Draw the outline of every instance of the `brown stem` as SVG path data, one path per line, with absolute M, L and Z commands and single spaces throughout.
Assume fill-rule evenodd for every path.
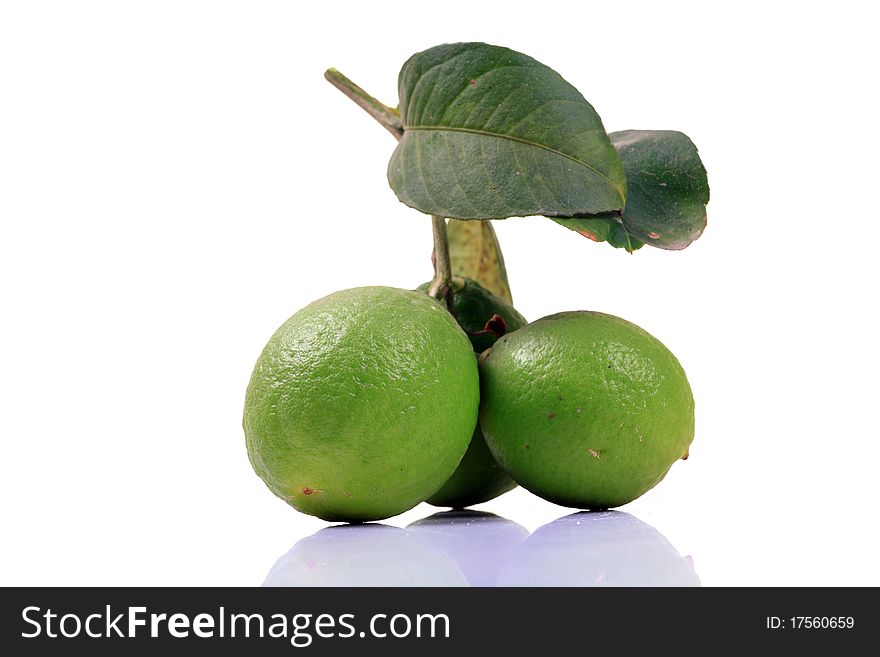
M 428 292 L 432 296 L 445 302 L 448 310 L 454 314 L 451 283 L 452 283 L 452 274 L 447 235 L 446 222 L 444 218 L 436 215 L 432 215 L 432 221 L 434 245 L 434 260 L 435 275 Z
M 385 105 L 365 92 L 364 90 L 334 68 L 329 68 L 323 76 L 332 84 L 387 129 L 398 141 L 402 137 L 404 130 L 398 111 Z
M 398 111 L 383 104 L 334 68 L 330 68 L 325 73 L 325 78 L 344 94 L 369 114 L 384 127 L 399 141 L 405 132 Z M 449 312 L 454 314 L 454 309 L 451 286 L 452 275 L 445 218 L 434 215 L 432 219 L 434 250 L 433 257 L 435 272 L 428 294 L 444 301 Z

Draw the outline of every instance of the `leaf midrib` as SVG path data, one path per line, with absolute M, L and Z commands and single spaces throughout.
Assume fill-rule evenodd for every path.
M 457 127 L 439 126 L 417 126 L 406 126 L 404 131 L 438 131 L 457 132 L 471 134 L 508 140 L 512 141 L 544 150 L 567 159 L 587 169 L 608 183 L 623 199 L 623 193 L 619 186 L 613 182 L 610 178 L 596 169 L 592 166 L 568 154 L 539 143 L 518 136 L 508 135 L 477 129 Z

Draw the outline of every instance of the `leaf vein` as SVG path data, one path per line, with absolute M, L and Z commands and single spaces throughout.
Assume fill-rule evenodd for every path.
M 589 164 L 580 160 L 573 156 L 539 143 L 520 137 L 495 133 L 487 131 L 467 128 L 438 126 L 407 126 L 405 131 L 438 131 L 459 132 L 507 140 L 520 143 L 550 152 L 559 156 L 567 159 L 589 170 L 599 177 L 604 180 L 615 189 L 623 196 L 622 191 L 618 185 L 613 182 L 610 178 Z

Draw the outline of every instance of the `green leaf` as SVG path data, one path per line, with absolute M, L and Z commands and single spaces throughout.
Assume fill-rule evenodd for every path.
M 702 234 L 707 222 L 706 207 L 709 200 L 709 191 L 707 175 L 695 146 L 685 134 L 673 131 L 643 131 L 629 130 L 609 134 L 610 138 L 617 149 L 627 177 L 628 190 L 626 206 L 622 215 L 612 214 L 607 216 L 576 218 L 551 217 L 558 223 L 595 241 L 606 241 L 613 246 L 624 249 L 631 253 L 645 243 L 662 249 L 677 250 L 685 248 Z
M 471 279 L 477 282 L 490 292 L 512 304 L 512 298 L 503 257 L 494 229 L 489 221 L 462 221 L 450 219 L 447 225 L 447 235 L 451 266 L 453 276 Z
M 618 214 L 613 215 L 579 218 L 553 218 L 554 221 L 596 242 L 607 242 L 617 248 L 622 248 L 631 253 L 642 247 L 644 243 L 631 234 L 621 220 Z
M 709 189 L 706 171 L 693 142 L 681 132 L 669 131 L 628 130 L 609 134 L 612 142 L 617 149 L 627 177 L 628 193 L 622 220 L 624 226 L 633 237 L 655 247 L 672 250 L 684 249 L 701 235 L 707 223 L 706 206 L 709 200 Z
M 478 43 L 461 43 L 435 47 L 410 57 L 399 74 L 400 114 L 405 132 L 388 165 L 388 181 L 402 202 L 427 214 L 464 219 L 495 219 L 527 215 L 573 216 L 622 210 L 626 195 L 626 181 L 620 161 L 597 114 L 580 93 L 556 72 L 526 55 L 504 48 Z

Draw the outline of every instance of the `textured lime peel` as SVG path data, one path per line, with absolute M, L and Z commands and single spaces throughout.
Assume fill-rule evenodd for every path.
M 694 434 L 694 400 L 685 374 L 675 356 L 659 341 L 639 327 L 614 316 L 578 310 L 546 317 L 500 339 L 481 361 L 481 424 L 487 444 L 500 464 L 520 485 L 555 503 L 576 508 L 601 509 L 619 506 L 634 500 L 661 481 L 673 463 L 686 455 Z
M 479 390 L 476 360 L 468 338 L 443 306 L 423 293 L 380 287 L 341 290 L 298 311 L 274 334 L 257 361 L 247 392 L 243 422 L 251 464 L 271 491 L 299 510 L 332 521 L 368 521 L 394 516 L 418 504 L 440 488 L 457 467 L 469 445 L 476 424 Z
M 479 424 L 475 430 L 469 447 L 457 469 L 442 487 L 427 500 L 430 504 L 443 507 L 462 508 L 490 500 L 514 488 L 516 484 L 495 460 L 485 443 Z M 452 285 L 455 314 L 458 322 L 468 335 L 476 354 L 491 347 L 499 336 L 526 326 L 526 320 L 509 304 L 491 293 L 473 280 L 455 278 Z M 503 323 L 504 331 L 499 327 Z

